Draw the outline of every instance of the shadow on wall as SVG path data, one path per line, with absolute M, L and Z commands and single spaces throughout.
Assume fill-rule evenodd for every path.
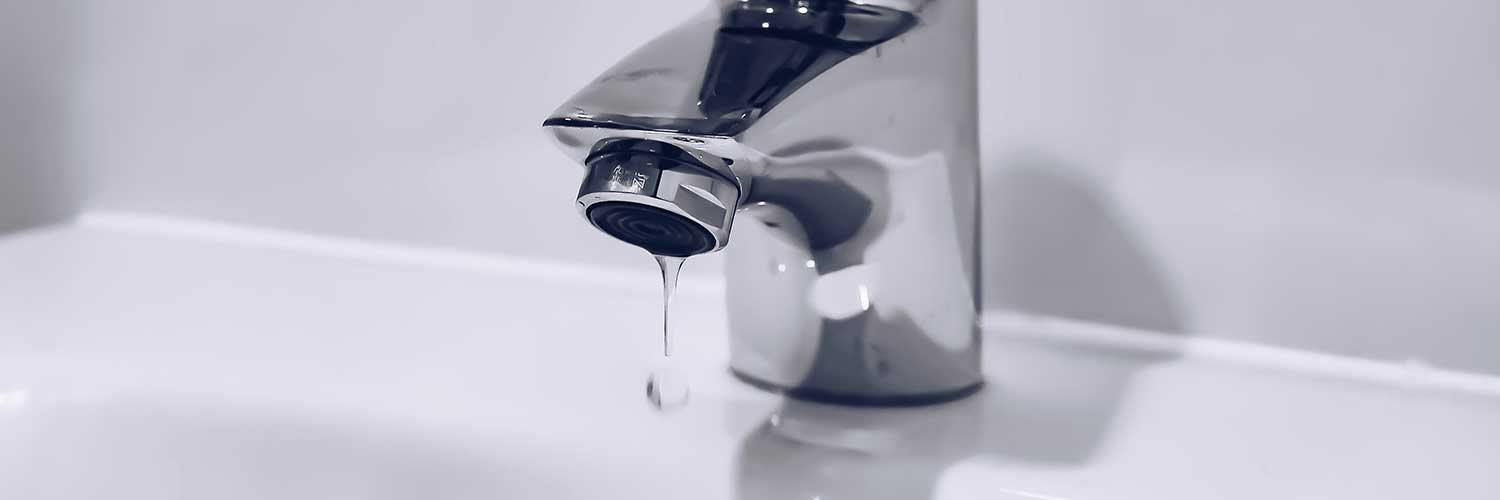
M 1007 159 L 987 170 L 983 244 L 987 307 L 1021 313 L 991 315 L 985 326 L 987 388 L 967 400 L 930 408 L 872 410 L 843 408 L 787 400 L 742 442 L 739 452 L 737 494 L 741 500 L 817 498 L 921 499 L 936 496 L 944 473 L 959 462 L 974 458 L 1021 466 L 1078 467 L 1090 464 L 1110 440 L 1119 409 L 1129 397 L 1135 374 L 1151 366 L 1172 361 L 1176 353 L 1134 352 L 1039 339 L 1033 328 L 1065 328 L 1027 317 L 1056 317 L 1181 335 L 1188 328 L 1157 265 L 1108 199 L 1073 167 L 1036 153 Z M 994 498 L 1033 498 L 993 491 Z
M 79 195 L 69 153 L 70 143 L 69 106 L 72 98 L 76 1 L 0 2 L 0 233 L 7 232 L 65 219 L 77 210 Z
M 1158 266 L 1109 200 L 1072 166 L 1033 152 L 1007 159 L 986 172 L 985 259 L 986 307 L 1168 333 L 1183 333 L 1188 327 Z

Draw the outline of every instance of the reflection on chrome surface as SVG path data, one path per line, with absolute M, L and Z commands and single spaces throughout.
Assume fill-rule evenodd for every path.
M 866 406 L 900 406 L 936 403 L 972 394 L 982 384 L 976 321 L 978 196 L 975 1 L 744 0 L 719 2 L 631 54 L 557 109 L 544 125 L 566 154 L 592 169 L 589 178 L 612 178 L 621 162 L 597 161 L 624 145 L 639 154 L 630 173 L 645 172 L 629 189 L 613 189 L 608 182 L 584 182 L 578 207 L 602 231 L 649 250 L 668 246 L 683 253 L 726 250 L 733 372 L 750 383 L 800 398 Z M 638 206 L 632 232 L 595 216 L 622 203 Z M 710 196 L 684 196 L 681 189 L 660 187 L 668 172 L 676 172 Z M 640 234 L 669 234 L 678 244 Z

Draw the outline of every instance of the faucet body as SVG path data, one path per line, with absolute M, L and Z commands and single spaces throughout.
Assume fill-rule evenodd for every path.
M 744 381 L 798 398 L 851 405 L 897 406 L 936 403 L 970 395 L 982 385 L 977 314 L 979 196 L 975 19 L 976 0 L 720 0 L 621 61 L 559 108 L 543 125 L 566 153 L 587 166 L 578 206 L 600 230 L 657 253 L 686 255 L 725 250 L 732 372 Z

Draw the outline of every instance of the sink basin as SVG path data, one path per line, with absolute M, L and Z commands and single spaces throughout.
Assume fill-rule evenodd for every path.
M 0 499 L 399 499 L 540 498 L 937 499 L 1407 498 L 1482 499 L 1500 489 L 1500 386 L 1491 378 L 1111 329 L 1062 321 L 992 314 L 985 330 L 986 390 L 963 402 L 931 408 L 883 410 L 837 408 L 789 401 L 745 387 L 727 373 L 721 290 L 690 263 L 678 309 L 693 400 L 682 413 L 658 415 L 643 400 L 644 369 L 656 343 L 656 299 L 650 261 L 643 256 L 639 275 L 607 275 L 595 282 L 581 269 L 431 251 L 182 224 L 147 227 L 88 223 L 0 239 Z
M 177 498 L 260 499 L 416 498 L 491 499 L 527 491 L 528 485 L 550 485 L 548 492 L 569 487 L 566 473 L 527 462 L 521 446 L 509 446 L 510 454 L 501 454 L 475 444 L 455 443 L 389 429 L 261 411 L 241 411 L 190 404 L 132 401 L 43 409 L 0 423 L 0 475 L 4 498 L 89 499 L 173 499 Z

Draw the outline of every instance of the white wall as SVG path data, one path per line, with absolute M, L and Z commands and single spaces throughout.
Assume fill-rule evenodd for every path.
M 1488 0 L 1137 1 L 982 0 L 988 305 L 1187 334 L 1209 335 L 1392 359 L 1423 358 L 1440 365 L 1500 372 L 1500 176 L 1491 138 L 1500 137 L 1499 3 Z M 702 4 L 702 0 L 499 2 L 476 0 L 322 2 L 215 0 L 95 1 L 86 10 L 78 102 L 87 116 L 74 138 L 85 163 L 101 169 L 91 208 L 163 213 L 647 269 L 644 258 L 588 228 L 570 207 L 579 171 L 545 144 L 536 126 L 554 105 L 632 47 Z
M 1500 151 L 1500 4 L 1491 0 L 1387 1 L 1310 0 L 1090 2 L 1035 0 L 997 2 L 986 10 L 984 87 L 990 220 L 988 236 L 991 298 L 1033 311 L 1391 359 L 1422 358 L 1444 365 L 1500 372 Z
M 81 139 L 90 162 L 102 166 L 99 188 L 91 198 L 95 208 L 179 214 L 314 231 L 482 249 L 539 257 L 648 266 L 655 264 L 583 224 L 571 204 L 582 172 L 543 140 L 540 123 L 553 109 L 602 69 L 686 13 L 670 6 L 702 6 L 698 0 L 655 0 L 655 8 L 641 8 L 639 2 L 444 0 L 429 1 L 167 0 L 99 1 L 88 12 L 84 102 L 92 117 Z M 602 43 L 579 44 L 580 36 L 601 39 Z

